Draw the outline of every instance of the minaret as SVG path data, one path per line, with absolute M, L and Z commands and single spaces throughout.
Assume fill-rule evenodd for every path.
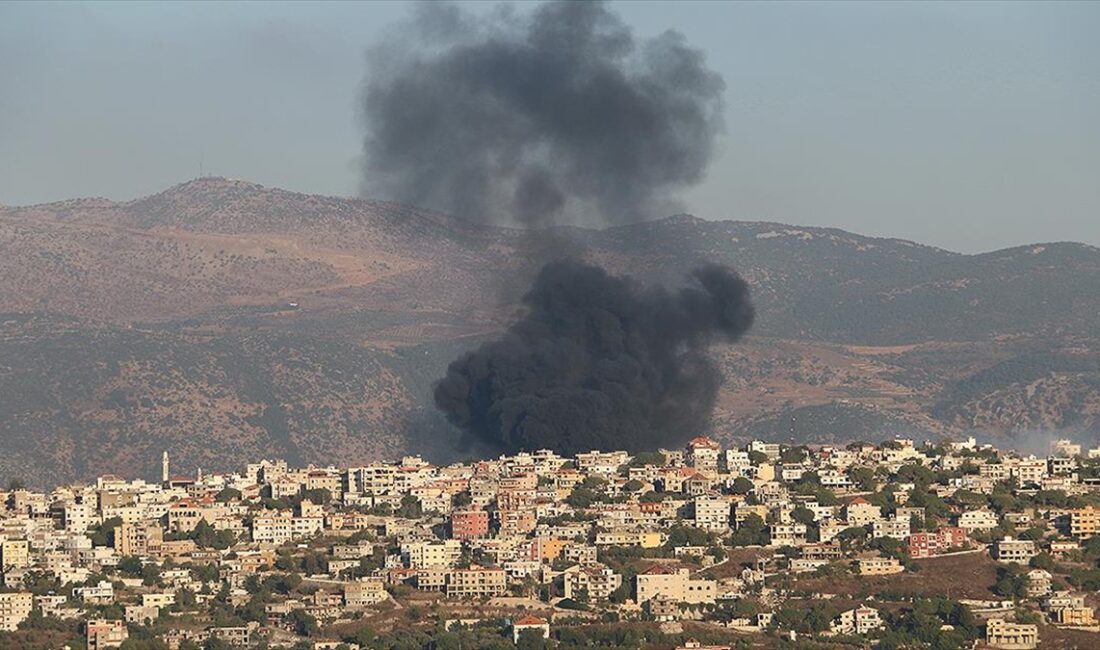
M 169 456 L 167 451 L 164 451 L 162 457 L 162 484 L 167 485 L 169 481 Z

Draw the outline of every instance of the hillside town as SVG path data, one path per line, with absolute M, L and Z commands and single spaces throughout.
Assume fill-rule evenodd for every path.
M 93 485 L 68 485 L 37 493 L 12 480 L 0 521 L 0 648 L 278 648 L 308 649 L 521 647 L 777 648 L 812 640 L 814 647 L 971 648 L 1100 647 L 1100 624 L 1095 615 L 1100 572 L 1100 451 L 1060 439 L 1041 457 L 966 441 L 914 443 L 910 440 L 809 447 L 757 441 L 733 449 L 699 436 L 682 448 L 638 453 L 593 451 L 566 458 L 546 450 L 438 467 L 418 457 L 354 467 L 291 467 L 283 460 L 261 460 L 234 472 L 172 476 L 166 451 L 160 482 L 101 475 Z

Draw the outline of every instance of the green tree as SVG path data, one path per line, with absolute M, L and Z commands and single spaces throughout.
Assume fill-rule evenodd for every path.
M 113 517 L 104 521 L 98 528 L 94 529 L 91 539 L 93 546 L 100 547 L 112 546 L 114 538 L 114 530 L 123 523 L 120 517 Z
M 745 477 L 739 476 L 735 478 L 730 487 L 732 494 L 743 495 L 750 493 L 755 487 L 752 481 Z
M 226 487 L 220 491 L 215 496 L 215 500 L 221 503 L 225 503 L 236 500 L 237 501 L 241 500 L 243 496 L 241 492 L 233 488 Z
M 798 523 L 809 526 L 813 524 L 815 520 L 814 512 L 805 507 L 800 505 L 791 512 L 791 518 Z
M 516 643 L 517 650 L 540 650 L 549 647 L 547 641 L 543 637 L 542 630 L 526 629 L 519 633 Z
M 295 609 L 290 612 L 287 618 L 288 622 L 297 634 L 301 636 L 314 636 L 319 630 L 318 620 L 303 609 Z

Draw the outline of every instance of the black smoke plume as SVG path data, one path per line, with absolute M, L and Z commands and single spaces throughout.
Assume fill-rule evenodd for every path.
M 565 223 L 594 225 L 629 222 L 672 213 L 676 191 L 702 180 L 721 126 L 723 79 L 705 66 L 704 56 L 673 30 L 639 44 L 627 26 L 601 2 L 550 2 L 521 17 L 505 7 L 478 21 L 453 6 L 425 2 L 414 20 L 369 54 L 370 71 L 360 109 L 366 132 L 364 144 L 364 191 L 371 195 L 492 223 L 544 226 Z
M 628 223 L 671 213 L 678 192 L 702 180 L 722 127 L 723 79 L 706 66 L 703 54 L 672 31 L 642 42 L 601 2 L 548 2 L 521 16 L 505 6 L 478 20 L 451 5 L 424 2 L 413 20 L 371 51 L 361 110 L 364 127 L 364 191 L 370 195 L 429 208 L 483 222 L 524 226 L 532 230 L 564 224 L 591 226 Z M 750 326 L 754 315 L 745 283 L 730 270 L 717 266 L 700 267 L 681 290 L 647 287 L 566 256 L 581 256 L 564 237 L 540 229 L 524 243 L 528 259 L 546 263 L 523 300 L 528 312 L 501 337 L 454 361 L 435 389 L 435 403 L 448 419 L 476 439 L 509 449 L 551 448 L 563 453 L 592 449 L 645 449 L 670 444 L 706 429 L 721 377 L 705 354 L 709 342 L 739 338 Z
M 573 261 L 557 261 L 545 265 L 525 299 L 527 314 L 502 337 L 454 361 L 435 389 L 435 402 L 454 424 L 478 438 L 510 450 L 548 448 L 565 454 L 595 449 L 652 449 L 688 439 L 706 428 L 720 382 L 720 374 L 706 355 L 706 346 L 715 339 L 734 341 L 750 328 L 754 315 L 746 283 L 725 266 L 703 266 L 692 273 L 691 284 L 674 292 L 658 287 L 643 287 L 628 278 L 613 277 L 600 268 Z

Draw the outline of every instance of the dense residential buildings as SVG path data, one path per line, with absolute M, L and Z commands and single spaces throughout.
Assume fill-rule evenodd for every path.
M 705 437 L 695 437 L 681 449 L 633 455 L 620 451 L 595 451 L 567 459 L 546 450 L 438 467 L 416 456 L 352 467 L 293 467 L 284 461 L 260 460 L 234 473 L 163 474 L 161 483 L 104 475 L 92 485 L 58 486 L 42 493 L 15 486 L 4 494 L 0 530 L 0 634 L 22 634 L 44 617 L 96 648 L 118 647 L 135 631 L 155 630 L 170 647 L 223 642 L 244 647 L 308 640 L 317 648 L 338 646 L 316 637 L 329 626 L 411 610 L 423 617 L 421 602 L 438 603 L 449 611 L 477 605 L 508 613 L 501 624 L 503 638 L 556 641 L 559 620 L 580 617 L 670 625 L 702 620 L 735 634 L 807 634 L 802 609 L 825 608 L 834 593 L 805 600 L 803 586 L 861 581 L 891 586 L 870 605 L 820 610 L 812 635 L 875 638 L 888 628 L 892 612 L 915 606 L 911 598 L 884 605 L 891 592 L 905 589 L 916 572 L 996 604 L 985 628 L 967 627 L 972 642 L 981 632 L 990 647 L 1034 647 L 1045 626 L 1098 631 L 1094 610 L 1080 590 L 1065 590 L 1086 574 L 1068 575 L 1070 563 L 1100 563 L 1100 548 L 1093 543 L 1100 506 L 1100 454 L 1076 455 L 1073 443 L 1059 445 L 1047 459 L 1023 456 L 972 442 L 918 445 L 909 439 L 835 447 L 794 447 L 759 441 L 731 449 Z M 957 585 L 952 562 L 996 564 L 997 584 Z M 1009 614 L 1018 606 L 1043 617 L 1040 625 L 1022 623 Z M 394 630 L 427 622 L 405 618 Z

